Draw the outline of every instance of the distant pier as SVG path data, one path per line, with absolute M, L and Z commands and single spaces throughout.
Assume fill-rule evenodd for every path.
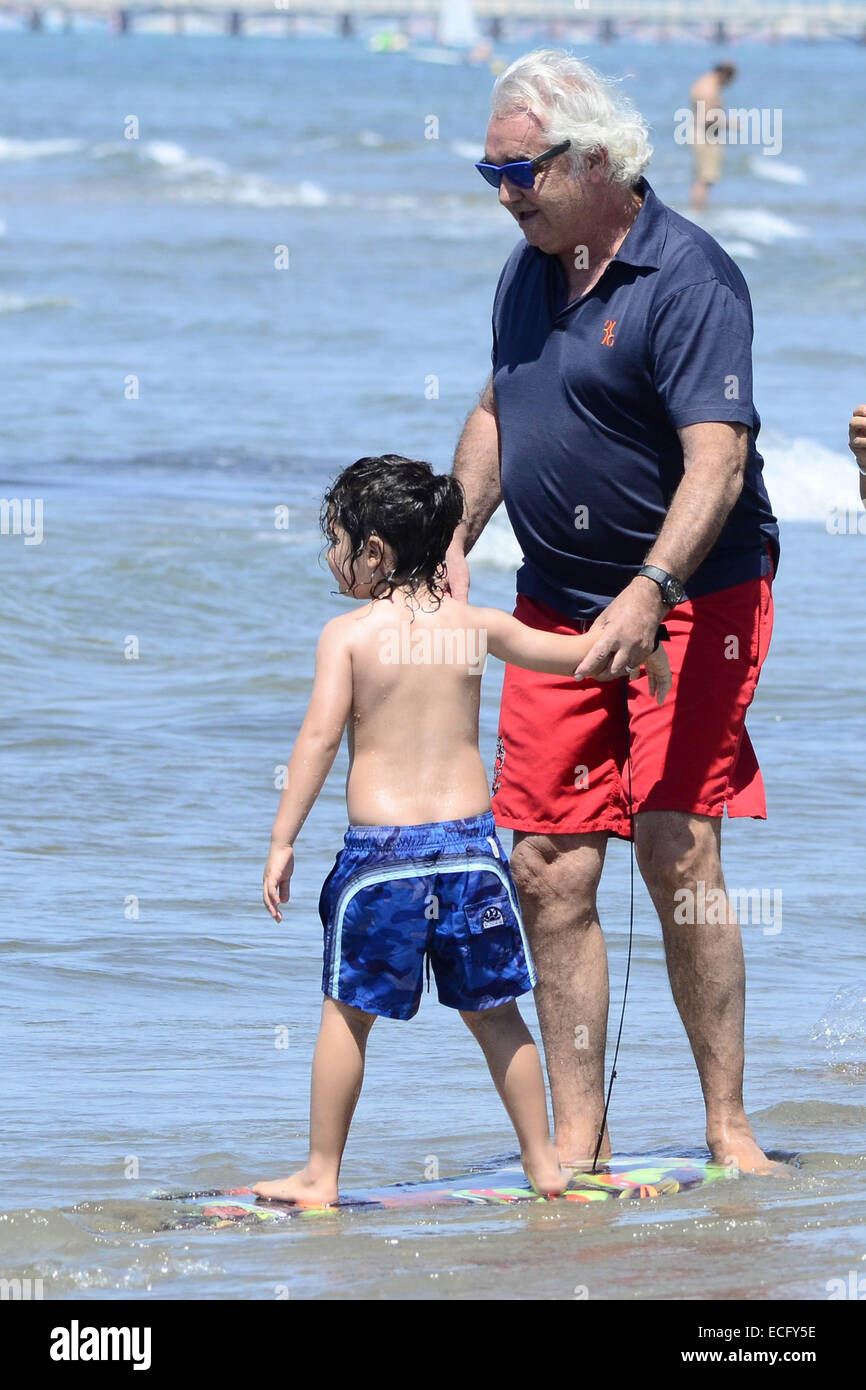
M 506 40 L 510 23 L 529 24 L 554 32 L 584 32 L 610 42 L 636 28 L 656 30 L 659 38 L 685 31 L 696 32 L 721 44 L 752 35 L 773 39 L 846 38 L 866 42 L 866 1 L 791 3 L 787 0 L 475 0 L 474 6 L 480 29 L 494 42 Z M 78 22 L 101 23 L 120 34 L 131 34 L 139 24 L 185 33 L 189 20 L 200 27 L 203 20 L 237 37 L 269 20 L 268 31 L 295 33 L 306 23 L 332 28 L 335 33 L 348 38 L 373 26 L 403 30 L 414 21 L 428 21 L 434 31 L 440 8 L 439 0 L 271 0 L 193 0 L 165 4 L 120 0 L 64 0 L 58 3 L 0 1 L 0 12 L 8 19 L 32 30 L 75 28 Z

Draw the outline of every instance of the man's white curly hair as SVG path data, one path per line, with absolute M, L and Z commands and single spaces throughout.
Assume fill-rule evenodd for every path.
M 561 49 L 538 49 L 519 58 L 498 77 L 492 91 L 492 116 L 502 116 L 527 112 L 539 119 L 551 145 L 570 139 L 572 170 L 576 175 L 584 169 L 586 156 L 603 148 L 607 154 L 607 176 L 610 183 L 631 188 L 648 164 L 652 153 L 645 119 L 614 81 Z

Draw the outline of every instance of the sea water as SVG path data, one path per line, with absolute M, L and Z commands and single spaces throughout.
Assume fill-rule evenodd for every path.
M 319 888 L 344 833 L 343 754 L 299 839 L 291 902 L 277 927 L 260 906 L 260 882 L 280 774 L 306 706 L 318 629 L 344 607 L 319 559 L 318 502 L 334 472 L 361 454 L 398 450 L 448 468 L 456 438 L 489 370 L 491 296 L 517 230 L 471 166 L 481 152 L 492 73 L 484 66 L 422 64 L 408 54 L 369 54 L 362 42 L 6 32 L 0 45 L 4 372 L 2 496 L 22 506 L 0 537 L 4 625 L 2 1017 L 4 1277 L 42 1278 L 45 1297 L 270 1298 L 283 1286 L 295 1297 L 574 1298 L 825 1297 L 866 1258 L 864 843 L 864 546 L 856 472 L 846 448 L 846 419 L 866 393 L 866 187 L 862 130 L 863 48 L 842 44 L 737 44 L 736 105 L 783 110 L 781 152 L 731 147 L 704 222 L 747 275 L 755 307 L 755 383 L 768 488 L 783 529 L 774 639 L 748 723 L 766 779 L 769 819 L 724 825 L 728 885 L 780 895 L 780 922 L 747 921 L 747 1108 L 763 1145 L 803 1155 L 789 1179 L 728 1182 L 680 1198 L 583 1210 L 551 1206 L 330 1217 L 277 1229 L 161 1233 L 151 1190 L 249 1183 L 304 1160 L 310 1059 L 320 1008 Z M 347 1189 L 455 1173 L 514 1154 L 514 1139 L 469 1032 L 430 996 L 412 1024 L 377 1023 L 343 1174 Z M 610 1125 L 618 1152 L 703 1155 L 699 1081 L 668 989 L 658 923 L 638 878 L 634 964 Z M 576 50 L 621 79 L 654 127 L 650 181 L 661 198 L 685 213 L 690 163 L 671 133 L 691 80 L 721 53 L 695 42 L 626 42 Z M 629 849 L 611 845 L 600 898 L 618 1019 L 627 946 Z M 519 550 L 499 513 L 472 555 L 474 599 L 510 608 Z M 501 671 L 492 660 L 483 686 L 482 749 L 492 769 Z

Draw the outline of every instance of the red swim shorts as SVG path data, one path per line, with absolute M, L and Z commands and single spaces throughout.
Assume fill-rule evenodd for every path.
M 649 694 L 646 674 L 628 681 L 628 720 L 631 743 L 632 811 L 673 810 L 716 816 L 766 817 L 765 786 L 744 722 L 770 642 L 773 618 L 772 578 L 769 574 L 677 605 L 664 619 L 671 640 L 665 644 L 673 676 L 672 688 L 661 708 Z M 626 730 L 622 679 L 601 683 L 527 671 L 508 664 L 505 673 L 493 785 L 493 809 L 497 826 L 550 835 L 605 832 L 630 839 Z M 514 615 L 532 628 L 565 633 L 583 632 L 591 625 L 520 595 Z

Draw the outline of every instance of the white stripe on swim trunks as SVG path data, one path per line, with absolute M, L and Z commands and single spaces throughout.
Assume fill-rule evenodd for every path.
M 338 902 L 335 923 L 334 959 L 331 978 L 332 997 L 339 999 L 339 981 L 343 917 L 350 901 L 362 888 L 377 882 L 384 882 L 417 876 L 420 869 L 432 870 L 429 863 L 422 865 L 412 863 L 390 871 L 371 871 L 347 883 Z M 505 888 L 517 921 L 532 988 L 538 981 L 528 941 L 526 937 L 519 908 L 501 862 L 492 863 L 488 860 L 470 859 L 464 858 L 444 866 L 441 861 L 435 865 L 434 873 L 488 870 L 498 877 Z

